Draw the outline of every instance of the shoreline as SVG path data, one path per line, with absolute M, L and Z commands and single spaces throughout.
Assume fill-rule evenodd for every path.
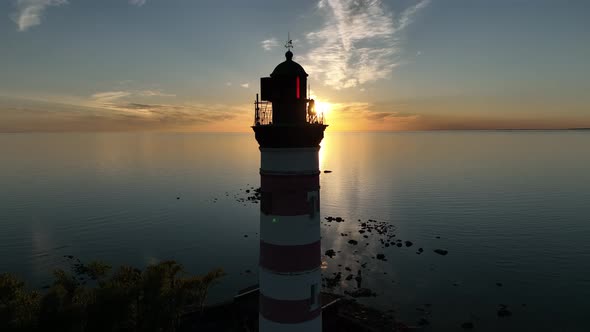
M 322 332 L 351 332 L 402 331 L 418 331 L 422 328 L 415 326 L 409 326 L 403 323 L 396 321 L 392 310 L 383 311 L 358 303 L 355 299 L 333 293 L 321 292 L 322 314 Z M 256 284 L 243 290 L 231 300 L 205 307 L 202 313 L 194 308 L 185 312 L 179 331 L 194 331 L 217 332 L 232 331 L 247 332 L 258 331 L 258 289 Z

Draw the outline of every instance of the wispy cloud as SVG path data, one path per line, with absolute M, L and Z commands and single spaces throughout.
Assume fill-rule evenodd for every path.
M 22 99 L 4 99 L 0 96 L 0 132 L 56 132 L 79 131 L 134 131 L 138 130 L 173 131 L 235 131 L 247 128 L 250 121 L 250 112 L 246 112 L 245 107 L 225 104 L 190 104 L 176 105 L 122 102 L 113 102 L 108 106 L 95 106 L 79 105 Z
M 242 87 L 243 88 L 249 88 L 249 83 L 244 83 L 239 85 Z
M 136 6 L 140 7 L 144 5 L 145 5 L 146 1 L 147 0 L 129 0 L 129 3 Z
M 416 4 L 402 11 L 400 15 L 396 16 L 383 5 L 381 0 L 321 0 L 318 4 L 318 8 L 324 19 L 325 23 L 321 29 L 307 34 L 306 38 L 312 49 L 303 56 L 304 65 L 328 86 L 337 89 L 354 87 L 372 81 L 390 77 L 393 70 L 398 64 L 396 57 L 399 53 L 399 33 L 408 26 L 417 12 L 428 4 L 430 0 L 421 0 Z
M 136 91 L 120 90 L 116 91 L 98 92 L 91 95 L 91 98 L 94 103 L 99 104 L 103 106 L 107 106 L 112 103 L 120 100 L 125 98 L 140 97 L 175 97 L 175 94 L 171 94 L 165 93 L 160 90 L 138 90 Z
M 267 51 L 269 51 L 278 46 L 279 46 L 279 44 L 276 38 L 272 38 L 264 40 L 261 43 L 262 48 Z
M 143 90 L 135 92 L 138 96 L 149 97 L 176 97 L 176 95 L 175 94 L 171 94 L 165 93 L 160 90 Z
M 131 95 L 131 93 L 127 91 L 109 91 L 107 92 L 101 92 L 90 95 L 94 102 L 95 101 L 99 103 L 105 103 L 114 101 Z
M 31 27 L 40 25 L 43 14 L 47 7 L 64 5 L 69 2 L 66 0 L 16 0 L 17 13 L 13 13 L 12 18 L 17 25 L 19 31 L 25 31 Z

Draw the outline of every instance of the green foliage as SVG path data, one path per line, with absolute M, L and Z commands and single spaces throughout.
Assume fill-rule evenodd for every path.
M 40 295 L 36 292 L 29 292 L 24 287 L 24 283 L 11 275 L 4 273 L 0 275 L 0 331 L 25 331 L 30 327 L 36 326 L 37 322 L 37 317 L 39 310 L 39 301 Z
M 86 265 L 78 261 L 73 266 L 71 274 L 60 269 L 54 271 L 54 281 L 50 288 L 42 295 L 35 291 L 27 291 L 23 282 L 10 274 L 0 274 L 0 331 L 89 331 L 175 331 L 183 314 L 190 308 L 203 308 L 210 287 L 216 284 L 224 274 L 223 270 L 215 269 L 202 276 L 190 276 L 185 273 L 183 266 L 174 261 L 166 261 L 146 267 L 144 271 L 128 266 L 122 266 L 112 273 L 110 265 L 100 262 L 92 262 Z

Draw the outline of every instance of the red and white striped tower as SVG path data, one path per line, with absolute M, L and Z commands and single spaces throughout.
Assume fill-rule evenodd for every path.
M 261 103 L 256 99 L 254 132 L 261 150 L 261 210 L 260 217 L 259 304 L 259 332 L 280 331 L 322 331 L 321 307 L 319 296 L 321 285 L 321 259 L 319 197 L 319 150 L 324 131 L 327 126 L 315 113 L 313 100 L 307 99 L 307 74 L 301 66 L 292 60 L 293 54 L 289 49 L 286 54 L 286 60 L 277 66 L 270 77 L 261 78 Z

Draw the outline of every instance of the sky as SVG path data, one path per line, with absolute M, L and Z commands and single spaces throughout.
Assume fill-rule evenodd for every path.
M 270 74 L 276 65 L 283 61 L 288 33 L 293 41 L 294 60 L 302 65 L 308 73 L 313 97 L 322 107 L 331 131 L 369 131 L 463 129 L 552 129 L 590 126 L 590 1 L 546 0 L 248 0 L 2 0 L 0 6 L 0 132 L 135 131 L 212 131 L 251 132 L 255 94 L 259 91 L 259 79 Z

